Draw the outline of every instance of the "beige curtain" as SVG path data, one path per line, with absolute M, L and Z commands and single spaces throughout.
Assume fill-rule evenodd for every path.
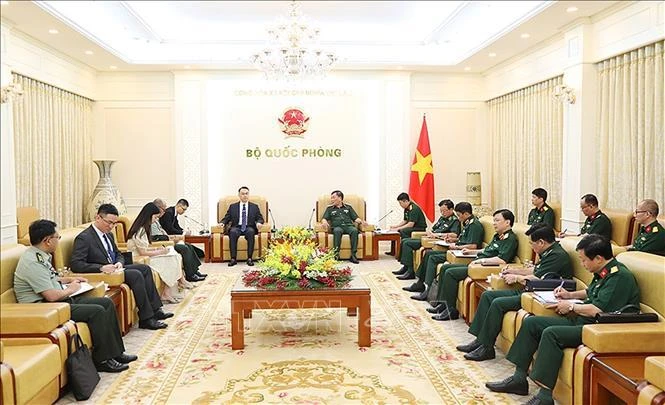
M 83 222 L 85 206 L 93 187 L 92 183 L 94 171 L 92 160 L 91 137 L 92 101 L 85 98 L 24 76 L 14 74 L 14 81 L 20 84 L 25 92 L 22 99 L 13 106 L 13 124 L 15 151 L 17 195 L 17 206 L 33 206 L 39 209 L 42 217 L 53 220 L 62 228 L 74 226 Z
M 562 77 L 557 77 L 488 101 L 489 118 L 488 122 L 491 146 L 491 200 L 493 209 L 507 208 L 514 212 L 517 221 L 526 222 L 528 212 L 531 208 L 531 191 L 540 186 L 548 191 L 548 201 L 560 201 L 561 191 L 563 126 L 563 105 L 552 97 L 554 87 L 562 83 Z
M 599 107 L 598 128 L 599 162 L 597 183 L 599 198 L 602 205 L 613 208 L 632 210 L 638 201 L 647 198 L 655 199 L 661 205 L 661 212 L 665 211 L 665 167 L 664 84 L 665 80 L 664 65 L 663 41 L 661 41 L 604 61 L 597 64 L 599 79 Z

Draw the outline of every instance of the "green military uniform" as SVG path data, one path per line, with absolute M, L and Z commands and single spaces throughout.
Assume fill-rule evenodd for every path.
M 458 294 L 458 283 L 464 280 L 468 275 L 468 265 L 444 265 L 439 275 L 439 288 L 437 296 L 437 301 L 446 303 L 450 314 L 457 314 L 456 305 Z M 518 242 L 516 236 L 513 231 L 510 229 L 501 235 L 495 234 L 491 242 L 477 255 L 477 259 L 496 257 L 500 258 L 507 263 L 512 262 L 517 252 Z
M 413 267 L 413 253 L 421 247 L 421 238 L 407 238 L 401 240 L 400 261 L 403 265 L 410 269 Z M 445 219 L 442 215 L 432 227 L 432 233 L 451 233 L 460 234 L 460 222 L 454 214 L 446 218 Z
M 101 297 L 90 298 L 82 297 L 62 299 L 70 303 L 71 319 L 77 322 L 87 322 L 93 342 L 93 359 L 98 363 L 122 355 L 125 349 L 119 329 L 117 317 L 113 302 L 109 298 Z M 21 255 L 14 276 L 14 290 L 18 303 L 31 303 L 44 302 L 44 299 L 40 293 L 52 289 L 63 290 L 51 263 L 51 255 L 33 246 Z
M 538 355 L 530 374 L 531 379 L 538 382 L 551 390 L 555 386 L 563 357 L 563 348 L 573 348 L 579 346 L 582 342 L 582 325 L 594 323 L 594 318 L 573 314 L 565 317 L 532 316 L 525 319 L 513 344 L 506 357 L 510 361 L 515 364 L 517 369 L 522 372 L 526 372 L 536 351 Z M 640 306 L 639 289 L 633 275 L 624 265 L 613 258 L 601 271 L 595 274 L 591 283 L 587 289 L 587 297 L 584 304 L 592 304 L 604 312 L 616 311 L 629 304 Z
M 655 221 L 646 226 L 640 226 L 639 231 L 633 243 L 631 250 L 639 251 L 656 254 L 657 255 L 665 256 L 665 230 L 661 224 L 657 221 Z
M 436 269 L 438 264 L 445 263 L 447 251 L 430 250 L 425 255 L 417 271 L 417 275 L 419 282 L 423 282 L 430 287 L 436 275 Z M 456 245 L 463 245 L 474 244 L 480 249 L 484 238 L 484 229 L 478 218 L 474 216 L 465 221 L 462 225 L 462 229 Z
M 554 211 L 545 203 L 540 209 L 534 208 L 529 212 L 527 224 L 530 225 L 537 223 L 544 223 L 554 228 Z
M 605 214 L 600 211 L 586 218 L 584 223 L 580 231 L 580 235 L 589 234 L 598 234 L 606 237 L 611 240 L 612 229 L 612 225 L 610 220 Z
M 422 210 L 418 205 L 413 202 L 411 202 L 409 206 L 404 209 L 404 221 L 409 222 L 413 222 L 414 224 L 412 227 L 400 229 L 399 231 L 400 233 L 401 239 L 410 238 L 412 231 L 422 231 L 426 230 L 427 224 L 425 216 Z
M 472 323 L 468 332 L 477 337 L 479 342 L 488 347 L 493 346 L 501 330 L 504 313 L 511 311 L 518 311 L 521 307 L 521 298 L 522 288 L 518 289 L 490 290 L 483 292 Z M 533 269 L 533 276 L 541 278 L 550 272 L 556 274 L 561 278 L 572 279 L 572 268 L 569 256 L 559 243 L 555 242 L 547 249 L 540 254 L 540 260 Z
M 338 254 L 341 244 L 342 235 L 347 233 L 350 237 L 351 249 L 351 256 L 355 258 L 357 250 L 359 232 L 354 222 L 359 217 L 352 206 L 342 203 L 342 207 L 337 207 L 333 205 L 328 206 L 322 217 L 327 221 L 328 221 L 333 234 L 333 246 Z

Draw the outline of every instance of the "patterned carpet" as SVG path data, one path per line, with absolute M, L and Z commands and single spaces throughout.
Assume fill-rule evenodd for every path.
M 327 309 L 254 311 L 253 318 L 245 322 L 245 350 L 235 351 L 230 350 L 230 290 L 245 264 L 230 268 L 223 264 L 206 264 L 202 270 L 210 274 L 182 303 L 165 308 L 176 313 L 165 330 L 156 332 L 134 329 L 125 337 L 127 352 L 139 354 L 139 358 L 126 372 L 118 374 L 101 373 L 102 379 L 89 403 L 112 404 L 259 403 L 358 404 L 393 403 L 442 404 L 500 404 L 519 403 L 527 398 L 491 393 L 484 386 L 484 382 L 503 378 L 512 372 L 511 364 L 498 352 L 497 359 L 480 363 L 468 362 L 454 348 L 457 344 L 469 342 L 464 321 L 438 322 L 431 320 L 425 310 L 427 304 L 414 301 L 400 288 L 408 283 L 397 280 L 389 271 L 398 268 L 394 258 L 384 256 L 381 260 L 361 263 L 355 266 L 372 290 L 372 348 L 358 348 L 357 343 L 357 318 L 346 316 L 345 310 Z M 71 393 L 57 403 L 64 404 L 75 402 Z

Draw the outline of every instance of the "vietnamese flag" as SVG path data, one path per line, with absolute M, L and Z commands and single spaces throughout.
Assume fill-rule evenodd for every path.
M 411 168 L 409 191 L 409 195 L 412 201 L 419 205 L 430 222 L 434 222 L 434 208 L 435 204 L 433 170 L 432 158 L 426 121 L 424 115 L 418 143 L 413 160 Z

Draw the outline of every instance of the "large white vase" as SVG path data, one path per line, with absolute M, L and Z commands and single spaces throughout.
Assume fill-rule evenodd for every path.
M 97 165 L 99 172 L 99 180 L 89 200 L 87 207 L 88 220 L 92 221 L 95 217 L 98 209 L 100 205 L 107 203 L 113 204 L 118 210 L 120 215 L 124 215 L 127 211 L 125 203 L 117 187 L 112 183 L 111 176 L 111 168 L 115 160 L 102 159 L 100 160 L 92 160 Z

